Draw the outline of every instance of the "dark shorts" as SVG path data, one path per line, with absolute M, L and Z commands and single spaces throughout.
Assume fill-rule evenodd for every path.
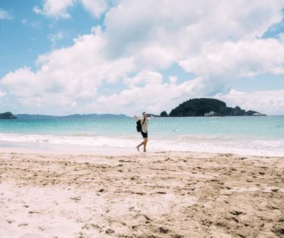
M 147 138 L 148 138 L 148 132 L 145 133 L 141 131 L 141 134 L 144 139 Z

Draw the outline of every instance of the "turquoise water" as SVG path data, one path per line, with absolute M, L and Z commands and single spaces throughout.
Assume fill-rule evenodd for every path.
M 270 116 L 268 117 L 222 117 L 200 118 L 155 118 L 150 121 L 149 130 L 149 149 L 156 150 L 187 150 L 198 151 L 227 152 L 247 154 L 276 155 L 284 155 L 284 116 Z M 0 146 L 6 142 L 13 143 L 28 143 L 34 145 L 77 145 L 82 147 L 101 147 L 124 148 L 133 148 L 141 140 L 141 136 L 136 132 L 135 121 L 133 118 L 121 117 L 108 117 L 104 118 L 62 118 L 33 120 L 35 119 L 25 120 L 20 119 L 14 120 L 0 120 Z

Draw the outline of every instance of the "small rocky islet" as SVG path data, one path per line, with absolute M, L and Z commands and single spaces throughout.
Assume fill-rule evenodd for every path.
M 17 119 L 16 115 L 15 117 L 11 112 L 6 112 L 4 113 L 0 113 L 0 119 Z

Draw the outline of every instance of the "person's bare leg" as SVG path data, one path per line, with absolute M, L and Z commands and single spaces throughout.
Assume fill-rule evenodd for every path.
M 146 148 L 148 140 L 146 137 L 144 140 L 144 152 L 146 152 Z
M 144 143 L 144 141 L 141 143 L 136 147 L 139 152 L 140 145 L 141 147 Z

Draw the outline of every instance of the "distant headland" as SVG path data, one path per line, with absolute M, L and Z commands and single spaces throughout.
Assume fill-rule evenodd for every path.
M 50 115 L 30 114 L 20 114 L 14 115 L 10 112 L 5 112 L 7 113 L 0 113 L 0 119 L 13 119 L 32 120 L 38 120 L 57 119 L 77 119 L 82 118 L 87 119 L 98 118 L 102 118 L 115 117 L 120 118 L 127 117 L 126 115 L 120 114 L 75 114 L 64 116 L 54 116 Z
M 4 113 L 0 113 L 0 119 L 17 119 L 16 115 L 15 117 L 11 112 L 6 112 Z
M 237 106 L 233 108 L 231 107 L 227 107 L 226 103 L 217 99 L 207 98 L 200 98 L 196 99 L 191 99 L 187 101 L 184 102 L 177 107 L 172 110 L 171 111 L 168 115 L 166 111 L 161 112 L 160 116 L 163 117 L 199 117 L 224 116 L 267 116 L 264 114 L 260 113 L 256 111 L 249 110 L 249 111 L 244 110 Z
M 251 110 L 247 111 L 237 106 L 233 108 L 231 107 L 227 107 L 226 103 L 222 101 L 217 99 L 207 98 L 199 98 L 195 99 L 191 99 L 182 103 L 171 111 L 169 114 L 164 110 L 160 115 L 148 114 L 148 116 L 167 117 L 201 117 L 224 116 L 266 116 L 266 115 L 256 111 Z M 52 119 L 61 118 L 66 119 L 70 118 L 74 119 L 83 118 L 96 118 L 119 117 L 127 117 L 126 115 L 122 114 L 76 114 L 65 116 L 60 116 L 40 115 L 36 114 L 34 115 L 26 114 L 22 114 L 14 115 L 10 112 L 6 112 L 4 113 L 0 113 L 0 119 Z
M 75 114 L 63 116 L 44 115 L 38 114 L 20 114 L 16 115 L 18 119 L 30 120 L 31 119 L 35 120 L 54 119 L 79 119 L 83 118 L 86 119 L 101 118 L 116 117 L 118 118 L 127 117 L 126 115 L 122 114 Z

